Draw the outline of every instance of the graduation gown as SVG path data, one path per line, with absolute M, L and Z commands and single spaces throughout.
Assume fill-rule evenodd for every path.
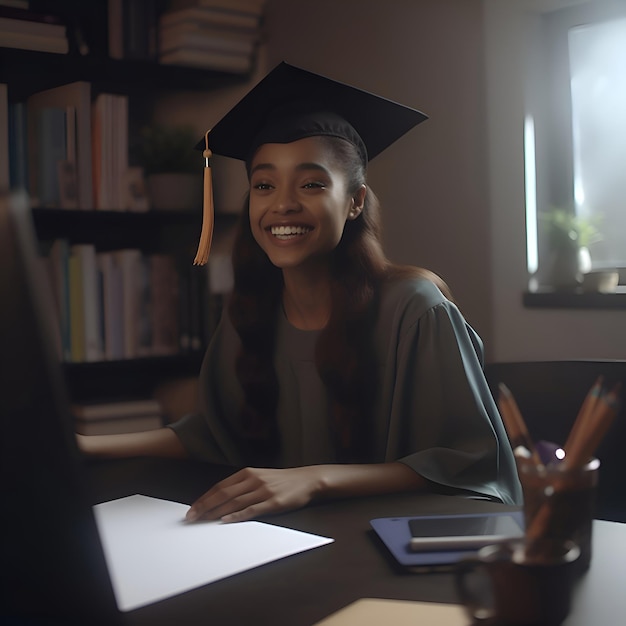
M 511 504 L 520 504 L 522 499 L 514 458 L 497 408 L 484 377 L 482 342 L 454 304 L 445 298 L 433 283 L 423 278 L 390 279 L 383 289 L 379 317 L 373 333 L 377 362 L 377 399 L 374 411 L 375 451 L 371 462 L 403 462 L 432 483 L 432 489 L 485 497 Z M 314 361 L 315 344 L 320 331 L 299 330 L 290 324 L 281 309 L 278 320 L 275 361 L 279 385 L 277 417 L 282 450 L 274 466 L 285 467 L 335 462 L 330 438 L 328 393 L 317 373 Z M 242 401 L 242 393 L 235 374 L 235 362 L 240 340 L 225 313 L 207 350 L 200 373 L 201 413 L 187 416 L 171 425 L 191 457 L 221 464 L 245 466 L 247 462 L 232 435 Z

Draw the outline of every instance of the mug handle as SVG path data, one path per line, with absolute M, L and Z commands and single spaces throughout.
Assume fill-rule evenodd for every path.
M 485 562 L 478 559 L 468 557 L 460 561 L 455 568 L 455 584 L 458 596 L 468 616 L 473 620 L 475 624 L 492 624 L 495 617 L 495 610 L 482 604 L 466 583 L 467 576 L 485 567 Z

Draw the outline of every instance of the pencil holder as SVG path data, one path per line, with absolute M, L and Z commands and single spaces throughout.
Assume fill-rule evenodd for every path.
M 592 524 L 595 512 L 595 501 L 599 475 L 600 461 L 594 457 L 584 465 L 576 467 L 568 467 L 561 463 L 538 465 L 528 460 L 518 458 L 518 471 L 524 495 L 524 514 L 526 530 L 527 553 L 537 559 L 545 558 L 550 560 L 562 553 L 564 545 L 572 541 L 580 547 L 580 556 L 576 563 L 577 574 L 582 574 L 589 568 L 592 552 Z

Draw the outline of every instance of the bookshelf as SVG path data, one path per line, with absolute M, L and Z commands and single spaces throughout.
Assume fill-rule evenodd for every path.
M 160 64 L 153 60 L 119 60 L 106 57 L 56 54 L 27 50 L 0 47 L 0 81 L 8 84 L 9 100 L 23 100 L 34 93 L 63 84 L 84 80 L 95 85 L 99 91 L 135 95 L 148 91 L 154 95 L 180 90 L 206 91 L 236 84 L 247 78 L 239 74 L 235 75 L 220 71 Z
M 151 396 L 159 384 L 173 379 L 197 376 L 215 316 L 208 299 L 207 271 L 191 266 L 201 226 L 201 210 L 139 211 L 96 208 L 95 201 L 93 206 L 74 209 L 33 207 L 33 216 L 42 256 L 48 255 L 55 241 L 65 240 L 69 246 L 92 245 L 99 254 L 133 248 L 143 255 L 168 255 L 192 277 L 191 300 L 189 316 L 198 320 L 210 310 L 214 318 L 209 322 L 202 318 L 201 341 L 166 354 L 147 355 L 138 353 L 129 357 L 113 358 L 105 354 L 94 360 L 68 358 L 64 351 L 63 367 L 72 402 L 85 403 L 110 399 Z M 160 64 L 155 58 L 110 58 L 107 49 L 107 1 L 78 2 L 66 0 L 59 2 L 30 2 L 32 11 L 54 13 L 55 7 L 60 8 L 56 16 L 67 26 L 69 53 L 63 54 L 0 46 L 0 83 L 5 84 L 7 107 L 14 103 L 26 103 L 31 98 L 48 90 L 80 82 L 88 84 L 91 102 L 100 94 L 118 94 L 126 97 L 128 104 L 128 131 L 129 165 L 134 166 L 131 143 L 136 142 L 140 126 L 150 122 L 153 107 L 160 97 L 187 91 L 206 92 L 247 81 L 248 73 L 232 73 L 216 70 Z M 236 219 L 233 215 L 216 215 L 215 238 L 232 228 Z M 89 41 L 89 52 L 80 49 L 80 40 L 85 36 Z M 152 3 L 157 11 L 167 8 L 167 3 L 156 0 Z M 198 178 L 202 177 L 202 160 L 198 158 Z

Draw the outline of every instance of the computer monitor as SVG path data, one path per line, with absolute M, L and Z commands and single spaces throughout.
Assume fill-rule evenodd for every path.
M 2 552 L 0 559 L 2 597 L 0 611 L 2 624 L 31 625 L 73 624 L 114 626 L 122 623 L 122 616 L 117 608 L 87 490 L 81 457 L 74 435 L 63 377 L 51 330 L 51 291 L 38 260 L 37 245 L 27 196 L 23 193 L 0 194 L 0 404 L 2 448 Z

